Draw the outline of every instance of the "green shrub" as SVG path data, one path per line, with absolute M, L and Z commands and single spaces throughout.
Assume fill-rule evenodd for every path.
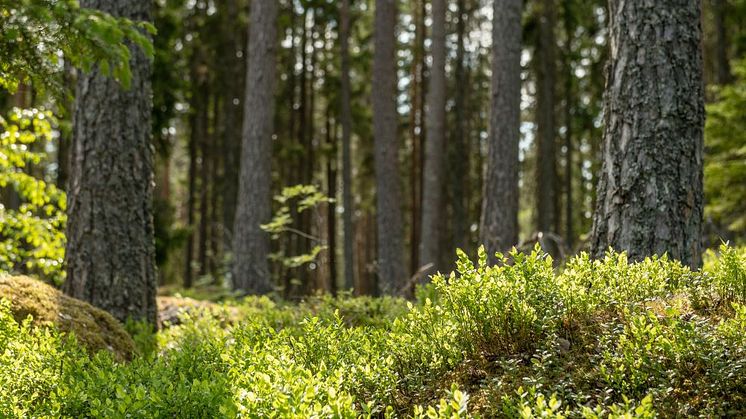
M 740 417 L 746 414 L 746 305 L 738 302 L 744 262 L 725 247 L 717 261 L 709 262 L 705 273 L 694 272 L 664 257 L 629 264 L 624 254 L 610 253 L 596 262 L 583 254 L 568 262 L 564 271 L 556 274 L 548 257 L 541 253 L 499 255 L 499 266 L 487 266 L 485 253 L 480 251 L 476 264 L 460 253 L 457 273 L 435 277 L 420 303 L 406 303 L 402 300 L 317 296 L 295 305 L 258 296 L 228 301 L 211 308 L 231 314 L 224 316 L 197 310 L 180 314 L 179 321 L 155 333 L 140 323 L 127 325 L 140 351 L 132 362 L 120 363 L 106 350 L 90 357 L 75 340 L 52 329 L 35 329 L 12 319 L 6 302 L 0 306 L 0 417 L 340 417 L 403 417 L 432 418 L 495 417 L 648 418 L 656 416 Z M 731 301 L 728 310 L 710 310 L 722 301 Z M 701 308 L 688 299 L 689 295 L 703 297 Z

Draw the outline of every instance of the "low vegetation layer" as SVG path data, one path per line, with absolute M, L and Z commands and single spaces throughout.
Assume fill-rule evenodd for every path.
M 48 328 L 30 328 L 28 319 L 18 324 L 7 300 L 0 305 L 0 416 L 31 417 L 390 417 L 648 417 L 661 416 L 744 417 L 746 407 L 746 253 L 723 247 L 719 257 L 711 256 L 703 272 L 694 272 L 663 257 L 630 264 L 623 254 L 610 253 L 600 262 L 581 255 L 567 262 L 558 275 L 548 257 L 539 252 L 509 255 L 512 262 L 486 267 L 486 255 L 481 252 L 476 263 L 461 254 L 455 274 L 435 277 L 430 285 L 419 290 L 417 304 L 394 299 L 318 297 L 298 305 L 276 303 L 265 297 L 221 304 L 226 316 L 211 307 L 209 316 L 196 309 L 180 316 L 179 323 L 152 335 L 141 325 L 129 325 L 140 353 L 130 362 L 118 362 L 107 350 L 90 357 L 73 338 Z

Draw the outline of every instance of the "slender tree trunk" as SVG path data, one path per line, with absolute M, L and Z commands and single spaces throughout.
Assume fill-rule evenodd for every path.
M 423 180 L 422 175 L 422 163 L 424 156 L 422 145 L 426 130 L 423 120 L 425 113 L 424 99 L 425 95 L 425 44 L 426 30 L 425 26 L 426 4 L 425 0 L 416 0 L 413 5 L 414 10 L 415 38 L 413 48 L 411 70 L 411 97 L 412 105 L 410 113 L 410 135 L 412 143 L 412 157 L 410 167 L 410 244 L 409 248 L 410 260 L 409 272 L 413 274 L 419 270 L 419 246 L 421 234 L 421 213 Z
M 260 225 L 269 221 L 271 214 L 271 194 L 270 196 L 272 136 L 274 128 L 274 111 L 275 59 L 278 4 L 275 0 L 252 0 L 250 13 L 251 19 L 249 30 L 247 77 L 240 178 L 233 242 L 234 263 L 232 272 L 234 289 L 259 294 L 270 292 L 273 288 L 268 265 L 269 242 L 267 234 L 261 229 Z
M 574 226 L 573 219 L 574 215 L 573 206 L 573 110 L 575 105 L 574 88 L 574 75 L 572 67 L 572 55 L 573 51 L 572 42 L 574 38 L 574 32 L 575 28 L 570 4 L 572 0 L 564 0 L 564 23 L 566 35 L 565 54 L 565 84 L 564 88 L 565 100 L 564 106 L 565 144 L 565 171 L 564 175 L 565 189 L 565 212 L 566 216 L 565 221 L 565 241 L 568 248 L 572 249 L 574 245 Z
M 350 0 L 342 0 L 340 11 L 340 44 L 341 66 L 341 114 L 342 136 L 342 171 L 343 195 L 344 265 L 344 289 L 348 290 L 354 287 L 355 282 L 354 268 L 355 264 L 353 247 L 355 242 L 353 222 L 354 207 L 353 207 L 352 174 L 351 140 L 352 132 L 351 99 L 350 66 L 349 45 L 350 31 Z
M 480 232 L 480 240 L 486 247 L 491 258 L 496 251 L 504 251 L 517 243 L 518 235 L 518 145 L 520 136 L 521 42 L 521 32 L 522 0 L 517 0 L 494 3 L 493 26 L 492 102 L 490 125 L 490 136 Z
M 556 73 L 555 54 L 555 38 L 554 29 L 555 21 L 554 0 L 541 0 L 539 15 L 539 36 L 537 50 L 537 107 L 536 111 L 537 127 L 537 218 L 537 231 L 556 231 L 557 215 L 557 195 L 556 190 L 557 180 L 555 134 L 556 134 L 554 113 Z
M 432 66 L 430 71 L 429 86 L 427 100 L 427 137 L 425 145 L 425 157 L 423 165 L 423 201 L 421 206 L 422 226 L 419 248 L 420 253 L 419 260 L 421 266 L 429 264 L 434 265 L 426 273 L 431 273 L 437 270 L 440 257 L 441 233 L 444 227 L 442 217 L 445 213 L 442 209 L 444 205 L 442 194 L 443 190 L 443 167 L 445 163 L 444 153 L 445 143 L 445 130 L 446 72 L 445 64 L 446 54 L 446 35 L 445 31 L 446 9 L 446 0 L 432 0 Z
M 450 144 L 450 160 L 451 174 L 450 178 L 453 238 L 453 244 L 455 248 L 464 249 L 467 242 L 467 227 L 468 221 L 466 201 L 466 189 L 469 157 L 466 134 L 466 103 L 465 99 L 467 86 L 465 74 L 465 62 L 466 22 L 467 17 L 466 0 L 458 0 L 457 45 L 455 68 L 455 83 L 454 87 L 455 105 L 454 136 Z
M 701 264 L 701 234 L 703 207 L 703 141 L 704 101 L 701 52 L 700 3 L 663 0 L 652 3 L 640 0 L 630 1 L 610 1 L 610 62 L 608 67 L 605 109 L 605 125 L 601 175 L 593 229 L 592 252 L 599 258 L 609 246 L 621 251 L 627 251 L 631 260 L 639 260 L 651 255 L 664 253 L 694 268 Z
M 383 294 L 393 294 L 398 293 L 406 280 L 406 270 L 403 258 L 403 218 L 401 206 L 401 189 L 398 164 L 398 153 L 399 145 L 397 136 L 398 120 L 396 105 L 397 86 L 396 81 L 396 0 L 376 0 L 375 21 L 374 28 L 375 46 L 373 70 L 373 125 L 375 148 L 375 159 L 377 208 L 378 252 L 378 289 Z
M 67 184 L 69 176 L 70 166 L 70 151 L 72 140 L 72 131 L 68 130 L 63 130 L 58 140 L 57 161 L 57 171 L 56 186 L 62 190 L 67 190 Z M 66 61 L 64 65 L 63 76 L 64 87 L 72 92 L 75 87 L 76 73 L 75 68 Z M 70 99 L 65 99 L 64 102 L 65 113 L 66 117 L 74 115 L 74 100 L 70 94 Z
M 197 184 L 199 165 L 199 152 L 202 144 L 207 135 L 207 75 L 207 69 L 204 56 L 204 52 L 200 47 L 196 47 L 191 58 L 190 78 L 192 86 L 191 92 L 189 121 L 190 133 L 188 148 L 189 157 L 187 203 L 187 220 L 189 231 L 186 245 L 184 287 L 189 289 L 194 283 L 194 263 L 195 251 L 200 251 L 205 247 L 201 245 L 200 235 L 194 233 L 197 226 Z M 202 262 L 202 255 L 198 254 L 197 261 Z
M 199 142 L 200 150 L 200 201 L 199 208 L 200 212 L 199 227 L 199 235 L 198 256 L 199 271 L 200 278 L 208 273 L 208 250 L 210 246 L 210 230 L 209 226 L 211 217 L 212 217 L 210 203 L 210 192 L 213 180 L 210 176 L 212 163 L 211 149 L 212 147 L 209 126 L 210 122 L 209 113 L 210 92 L 207 80 L 202 80 L 198 101 L 202 107 L 194 109 L 197 113 L 197 129 L 200 134 Z
M 728 12 L 728 0 L 712 0 L 713 4 L 713 9 L 715 20 L 716 42 L 716 64 L 717 78 L 716 82 L 720 85 L 729 84 L 732 80 L 732 76 L 728 51 L 729 47 L 729 43 L 725 19 Z
M 132 74 L 131 89 L 123 90 L 119 84 L 96 69 L 87 74 L 80 74 L 77 87 L 70 182 L 68 194 L 67 258 L 67 279 L 63 287 L 66 293 L 108 311 L 121 321 L 131 318 L 155 323 L 157 311 L 155 297 L 156 285 L 154 233 L 152 208 L 153 158 L 150 141 L 151 132 L 150 61 L 140 49 L 132 46 L 130 63 Z M 137 21 L 150 21 L 152 2 L 148 0 L 83 0 L 80 5 Z
M 241 141 L 242 119 L 241 92 L 245 91 L 246 60 L 242 43 L 244 36 L 240 35 L 243 31 L 240 25 L 236 24 L 239 8 L 237 0 L 225 0 L 222 12 L 225 20 L 222 24 L 224 29 L 222 33 L 225 51 L 221 56 L 224 61 L 220 70 L 223 74 L 221 78 L 221 120 L 220 135 L 222 139 L 223 159 L 224 163 L 222 196 L 223 200 L 223 234 L 225 245 L 231 246 L 233 222 L 235 217 L 239 170 L 241 150 Z
M 337 288 L 336 244 L 337 234 L 337 224 L 336 213 L 337 211 L 336 200 L 333 200 L 327 204 L 327 236 L 329 275 L 328 283 L 329 287 L 327 290 L 335 296 Z M 331 106 L 327 107 L 326 126 L 327 145 L 330 151 L 327 157 L 326 174 L 327 182 L 328 196 L 335 198 L 337 195 L 337 167 L 336 163 L 337 149 L 337 138 L 332 128 Z

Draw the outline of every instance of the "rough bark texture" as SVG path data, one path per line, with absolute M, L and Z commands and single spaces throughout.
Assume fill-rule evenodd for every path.
M 554 112 L 555 98 L 556 69 L 555 56 L 556 43 L 554 29 L 555 23 L 554 0 L 541 0 L 539 15 L 539 34 L 537 50 L 537 92 L 536 96 L 537 144 L 537 207 L 536 218 L 538 231 L 557 231 L 557 191 L 558 177 L 557 179 L 555 137 L 556 133 Z
M 517 243 L 518 235 L 518 147 L 520 134 L 521 42 L 521 24 L 522 0 L 511 0 L 494 3 L 493 26 L 492 103 L 491 113 L 487 170 L 484 187 L 483 209 L 481 218 L 480 241 L 486 246 L 489 255 L 509 248 Z
M 151 110 L 150 61 L 138 47 L 132 47 L 131 69 L 132 79 L 130 90 L 123 90 L 117 82 L 95 70 L 87 74 L 80 73 L 77 86 L 71 168 L 68 190 L 67 263 L 67 279 L 63 289 L 68 295 L 87 301 L 109 312 L 121 321 L 131 318 L 155 323 L 157 311 L 155 297 L 156 283 L 154 238 L 152 213 L 153 159 L 150 141 L 151 131 Z M 152 4 L 150 0 L 83 0 L 80 5 L 138 21 L 150 21 Z
M 403 218 L 401 206 L 401 189 L 398 164 L 398 150 L 399 146 L 397 137 L 398 121 L 396 106 L 397 87 L 396 83 L 395 38 L 396 0 L 376 0 L 375 21 L 375 46 L 373 70 L 373 114 L 377 207 L 378 253 L 378 289 L 383 294 L 396 294 L 406 281 L 406 270 L 403 258 Z
M 352 190 L 352 172 L 351 143 L 352 127 L 351 104 L 350 60 L 349 53 L 350 21 L 349 0 L 342 0 L 340 11 L 340 19 L 341 23 L 340 32 L 341 78 L 341 114 L 342 136 L 342 169 L 343 195 L 344 265 L 344 289 L 350 289 L 354 287 L 354 255 L 353 246 L 355 241 L 352 217 L 354 212 Z
M 269 221 L 271 214 L 271 198 L 270 194 L 271 168 L 270 164 L 274 116 L 275 53 L 276 47 L 276 21 L 279 4 L 274 0 L 252 0 L 251 5 L 248 50 L 248 61 L 240 174 L 236 213 L 233 231 L 233 288 L 244 292 L 260 294 L 269 292 L 273 289 L 268 267 L 269 241 L 268 235 L 261 229 L 260 225 Z
M 425 145 L 425 156 L 423 164 L 423 201 L 421 206 L 422 222 L 419 249 L 419 262 L 421 266 L 434 264 L 426 273 L 435 272 L 440 254 L 441 232 L 444 226 L 441 217 L 444 213 L 443 208 L 443 170 L 445 162 L 444 154 L 445 144 L 445 130 L 446 72 L 445 64 L 446 54 L 446 35 L 445 31 L 446 9 L 445 0 L 432 0 L 432 46 L 431 53 L 432 59 L 427 100 L 427 137 Z
M 701 231 L 703 204 L 702 168 L 704 107 L 701 52 L 700 3 L 693 1 L 661 0 L 655 1 L 610 1 L 610 61 L 608 69 L 605 108 L 606 119 L 602 157 L 603 163 L 598 189 L 592 241 L 593 253 L 599 258 L 609 246 L 628 252 L 631 259 L 638 260 L 650 255 L 666 253 L 695 268 L 701 264 Z

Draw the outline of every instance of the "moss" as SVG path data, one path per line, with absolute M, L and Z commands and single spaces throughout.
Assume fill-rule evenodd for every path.
M 157 299 L 159 328 L 177 325 L 181 323 L 180 317 L 184 314 L 195 317 L 211 316 L 218 320 L 224 325 L 237 323 L 240 319 L 240 315 L 237 308 L 219 304 L 209 301 L 199 300 L 187 297 L 175 296 L 159 296 Z
M 134 352 L 134 343 L 121 324 L 108 313 L 87 303 L 68 296 L 51 286 L 41 281 L 24 276 L 0 277 L 0 298 L 8 299 L 11 303 L 11 308 L 14 318 L 20 322 L 30 315 L 33 317 L 33 324 L 37 326 L 55 326 L 62 332 L 74 334 L 77 339 L 91 354 L 103 350 L 107 350 L 113 353 L 119 361 L 131 360 Z

